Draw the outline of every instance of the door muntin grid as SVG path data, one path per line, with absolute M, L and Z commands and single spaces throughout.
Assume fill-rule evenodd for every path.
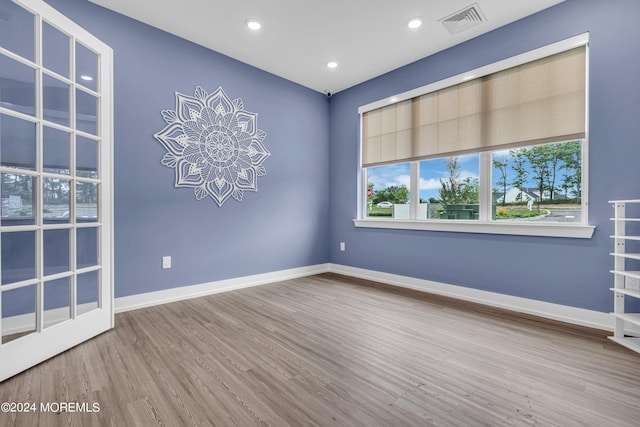
M 103 199 L 100 160 L 100 154 L 103 142 L 100 119 L 101 96 L 100 55 L 69 32 L 62 29 L 37 13 L 31 12 L 8 0 L 0 0 L 0 10 L 9 10 L 21 27 L 20 32 L 27 44 L 34 43 L 31 50 L 0 31 L 0 197 L 2 204 L 0 227 L 0 321 L 3 345 L 33 333 L 41 332 L 53 325 L 78 318 L 84 314 L 103 307 L 101 251 L 103 237 L 100 208 Z M 23 28 L 32 28 L 30 38 Z

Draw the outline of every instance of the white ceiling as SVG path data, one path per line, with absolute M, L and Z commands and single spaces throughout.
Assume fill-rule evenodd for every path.
M 438 20 L 473 4 L 473 0 L 91 0 L 92 2 L 320 92 L 330 91 L 334 93 L 390 71 L 557 4 L 565 0 L 476 0 L 488 21 L 452 36 Z M 424 24 L 416 30 L 407 29 L 406 21 L 413 16 L 424 17 Z M 245 26 L 247 18 L 255 18 L 262 23 L 262 28 L 255 33 Z M 336 60 L 340 65 L 334 69 L 326 68 L 326 61 Z

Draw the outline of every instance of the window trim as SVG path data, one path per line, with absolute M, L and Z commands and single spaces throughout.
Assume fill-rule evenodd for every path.
M 588 223 L 589 191 L 588 173 L 589 155 L 589 34 L 588 32 L 548 45 L 417 88 L 358 107 L 359 119 L 359 136 L 357 216 L 354 220 L 354 227 L 455 232 L 577 238 L 591 239 L 596 227 Z M 556 223 L 537 223 L 489 221 L 485 210 L 490 209 L 490 194 L 481 195 L 481 209 L 481 220 L 443 220 L 433 221 L 416 219 L 402 220 L 365 218 L 365 208 L 367 200 L 367 186 L 366 171 L 362 164 L 362 137 L 363 113 L 400 102 L 513 67 L 575 48 L 586 45 L 586 70 L 585 135 L 582 143 L 582 222 L 578 224 Z M 487 155 L 482 152 L 477 152 L 480 156 L 480 187 L 491 181 L 490 150 Z M 418 197 L 419 191 L 412 191 L 412 200 Z M 412 184 L 420 178 L 415 178 L 412 166 Z M 417 210 L 417 205 L 411 211 Z
M 353 219 L 355 227 L 362 228 L 396 229 L 471 233 L 554 237 L 577 238 L 590 239 L 595 231 L 595 226 L 591 225 L 559 223 L 507 223 L 495 221 L 443 220 L 434 221 L 422 220 L 396 220 L 367 218 L 367 219 Z

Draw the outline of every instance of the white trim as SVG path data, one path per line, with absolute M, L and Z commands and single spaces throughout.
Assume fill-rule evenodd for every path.
M 640 199 L 630 199 L 626 200 L 611 200 L 607 202 L 611 204 L 622 203 L 640 203 Z
M 410 219 L 414 220 L 419 218 L 420 200 L 420 161 L 411 161 L 410 166 Z M 411 191 L 413 189 L 418 189 L 415 191 Z
M 585 51 L 586 58 L 585 77 L 585 133 L 581 147 L 581 188 L 582 216 L 581 221 L 584 225 L 589 223 L 589 155 L 590 125 L 590 118 L 589 116 L 590 106 L 590 50 L 588 47 Z M 588 32 L 586 35 L 588 45 Z
M 337 264 L 329 263 L 230 279 L 117 298 L 115 302 L 115 311 L 120 313 L 132 310 L 219 293 L 329 272 L 434 294 L 541 317 L 572 324 L 609 331 L 613 331 L 616 319 L 609 313 L 573 307 L 454 285 Z M 2 319 L 11 322 L 6 328 L 11 334 L 30 330 L 34 325 L 33 314 Z M 626 334 L 640 336 L 640 328 L 628 324 Z
M 114 165 L 114 119 L 115 113 L 114 90 L 114 53 L 112 48 L 106 45 L 101 54 L 98 69 L 99 87 L 95 87 L 100 93 L 100 107 L 97 112 L 100 116 L 100 129 L 96 130 L 101 139 L 97 140 L 100 148 L 99 153 L 100 168 L 98 177 L 101 182 L 102 196 L 99 215 L 102 223 L 100 226 L 103 234 L 103 241 L 101 245 L 101 255 L 100 264 L 102 268 L 101 289 L 103 290 L 102 295 L 101 307 L 107 307 L 110 313 L 110 327 L 115 328 L 114 294 L 115 290 L 114 245 L 114 236 L 115 232 L 114 221 L 115 216 L 114 203 L 115 174 Z M 86 48 L 91 48 L 81 39 L 79 42 Z M 85 180 L 76 177 L 76 182 L 82 182 Z M 77 229 L 80 225 L 74 220 Z M 109 289 L 104 291 L 105 286 Z
M 329 270 L 328 264 L 320 264 L 316 265 L 290 269 L 217 281 L 194 285 L 173 288 L 165 290 L 139 294 L 123 297 L 119 297 L 115 299 L 115 312 L 119 313 L 137 309 L 219 293 L 282 281 L 328 272 Z
M 353 219 L 355 227 L 364 228 L 399 229 L 411 230 L 434 231 L 457 232 L 491 234 L 518 235 L 575 238 L 591 239 L 596 226 L 583 224 L 528 222 L 493 221 L 443 220 L 409 220 L 375 219 Z
M 329 271 L 335 273 L 415 290 L 449 297 L 536 316 L 577 325 L 609 331 L 614 331 L 615 319 L 611 314 L 597 311 L 551 303 L 503 294 L 427 280 L 336 264 L 329 264 Z M 628 327 L 627 333 L 640 336 L 640 328 Z
M 492 172 L 493 166 L 492 162 L 493 158 L 493 152 L 479 152 L 479 189 L 492 189 Z M 492 216 L 492 201 L 493 191 L 480 191 L 479 198 L 479 220 L 483 222 L 487 222 L 491 220 Z
M 357 153 L 358 158 L 357 163 L 359 166 L 356 180 L 357 182 L 357 195 L 356 212 L 358 219 L 364 216 L 367 208 L 368 196 L 368 180 L 366 168 L 362 168 L 362 137 L 363 117 L 360 113 L 358 120 L 359 121 L 358 128 L 358 141 L 359 141 Z
M 504 70 L 572 49 L 578 47 L 587 45 L 589 41 L 589 34 L 588 32 L 554 43 L 481 67 L 435 82 L 395 95 L 364 105 L 357 109 L 360 114 L 417 97 L 429 93 Z

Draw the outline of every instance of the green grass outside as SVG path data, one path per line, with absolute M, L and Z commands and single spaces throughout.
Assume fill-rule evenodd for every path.
M 393 213 L 393 208 L 379 208 L 374 205 L 369 209 L 368 210 L 368 216 L 385 217 L 392 217 Z
M 496 206 L 496 219 L 502 219 L 525 218 L 534 217 L 546 214 L 548 212 L 544 209 L 539 210 L 534 206 L 530 212 L 527 207 L 509 206 Z

